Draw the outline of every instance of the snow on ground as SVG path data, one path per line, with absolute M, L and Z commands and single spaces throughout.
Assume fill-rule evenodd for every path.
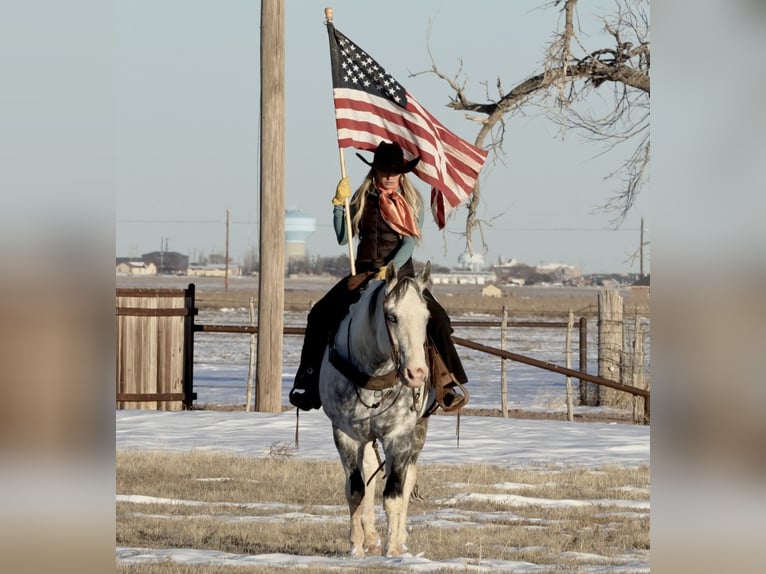
M 506 466 L 566 466 L 573 465 L 593 467 L 609 464 L 635 466 L 649 463 L 649 427 L 641 425 L 510 419 L 495 417 L 461 416 L 458 438 L 455 416 L 432 416 L 425 446 L 419 460 L 423 464 L 437 464 L 489 463 Z M 134 410 L 117 411 L 116 440 L 118 449 L 158 450 L 177 452 L 193 450 L 262 457 L 268 456 L 275 445 L 294 445 L 296 418 L 294 410 L 278 414 L 243 412 L 195 411 L 160 412 Z M 333 442 L 329 420 L 322 411 L 300 412 L 299 444 L 296 455 L 308 459 L 336 460 L 337 456 Z
M 640 425 L 509 419 L 462 415 L 458 431 L 456 416 L 433 416 L 419 464 L 493 464 L 511 467 L 535 467 L 548 468 L 579 466 L 594 468 L 605 465 L 639 466 L 649 464 L 649 427 Z M 329 423 L 322 411 L 300 412 L 299 445 L 295 444 L 296 417 L 295 410 L 277 414 L 202 410 L 170 412 L 123 410 L 116 412 L 116 446 L 118 450 L 205 451 L 265 458 L 275 449 L 290 448 L 295 457 L 306 459 L 337 460 Z M 195 338 L 195 388 L 199 404 L 240 405 L 245 403 L 249 340 L 246 335 L 202 334 Z M 158 549 L 117 547 L 117 560 L 124 563 L 171 560 L 180 564 L 266 565 L 291 569 L 310 565 L 351 571 L 360 569 L 360 562 L 348 558 L 275 554 L 246 556 L 208 550 L 177 548 Z M 565 412 L 565 377 L 507 362 L 510 408 Z M 487 560 L 474 564 L 465 559 L 434 561 L 420 555 L 407 555 L 399 558 L 371 557 L 363 559 L 367 567 L 399 567 L 414 572 L 430 572 L 442 569 L 482 572 L 544 572 L 549 568 L 519 561 Z M 471 407 L 499 408 L 500 360 L 460 348 L 470 381 Z M 536 330 L 516 334 L 510 349 L 564 365 L 564 331 Z M 583 563 L 582 572 L 649 572 L 648 555 L 623 557 L 621 567 L 612 560 L 600 567 L 601 557 L 577 556 Z M 611 500 L 553 500 L 544 504 L 566 506 L 586 504 L 603 506 L 605 512 L 630 512 L 643 516 L 649 513 L 649 501 Z M 542 502 L 523 495 L 523 485 L 504 485 L 504 489 L 521 491 L 502 495 L 469 494 L 492 502 L 502 510 L 505 520 L 514 507 Z M 300 352 L 300 337 L 284 337 L 283 399 L 285 404 Z M 209 323 L 242 323 L 242 310 L 223 311 L 207 318 Z M 498 346 L 486 329 L 467 329 L 455 335 Z M 295 519 L 296 508 L 283 504 L 267 517 L 271 520 Z M 442 514 L 425 517 L 411 516 L 412 525 L 424 519 L 430 522 L 455 520 L 454 511 L 447 508 Z M 491 513 L 461 514 L 461 520 L 492 521 Z M 118 500 L 149 504 L 157 499 L 117 494 Z M 165 501 L 200 506 L 202 513 L 208 504 L 193 501 Z M 302 325 L 301 317 L 288 317 L 286 324 Z M 577 407 L 575 412 L 586 412 L 587 407 Z

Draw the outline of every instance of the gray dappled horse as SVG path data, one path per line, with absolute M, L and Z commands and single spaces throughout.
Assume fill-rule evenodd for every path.
M 429 367 L 424 347 L 429 314 L 423 291 L 430 277 L 430 262 L 416 278 L 397 278 L 393 264 L 387 267 L 385 281 L 373 280 L 367 285 L 358 302 L 352 305 L 325 354 L 321 368 L 319 388 L 324 411 L 332 423 L 334 439 L 346 476 L 345 492 L 349 507 L 351 555 L 355 557 L 381 553 L 382 543 L 375 527 L 375 484 L 379 464 L 374 440 L 381 444 L 385 459 L 384 507 L 387 520 L 386 555 L 395 556 L 406 552 L 406 522 L 409 499 L 416 481 L 416 461 L 425 441 L 428 422 L 423 416 L 434 403 L 434 393 L 429 384 Z

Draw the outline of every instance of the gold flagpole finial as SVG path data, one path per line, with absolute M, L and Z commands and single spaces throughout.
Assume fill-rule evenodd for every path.
M 327 7 L 324 11 L 326 20 L 328 22 L 332 22 L 333 20 L 333 10 L 331 7 Z

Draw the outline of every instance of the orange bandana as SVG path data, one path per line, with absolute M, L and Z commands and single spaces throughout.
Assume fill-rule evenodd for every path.
M 379 192 L 379 205 L 382 216 L 385 222 L 396 232 L 403 235 L 420 238 L 420 232 L 410 207 L 403 195 L 398 192 L 398 185 L 388 189 L 383 187 L 376 181 L 376 187 Z

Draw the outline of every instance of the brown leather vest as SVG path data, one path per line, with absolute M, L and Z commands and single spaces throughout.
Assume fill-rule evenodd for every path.
M 368 195 L 359 225 L 359 242 L 356 258 L 356 273 L 376 270 L 392 260 L 401 243 L 402 239 L 383 219 L 379 207 L 379 194 L 375 191 Z M 398 271 L 399 276 L 414 276 L 414 269 L 411 257 Z

